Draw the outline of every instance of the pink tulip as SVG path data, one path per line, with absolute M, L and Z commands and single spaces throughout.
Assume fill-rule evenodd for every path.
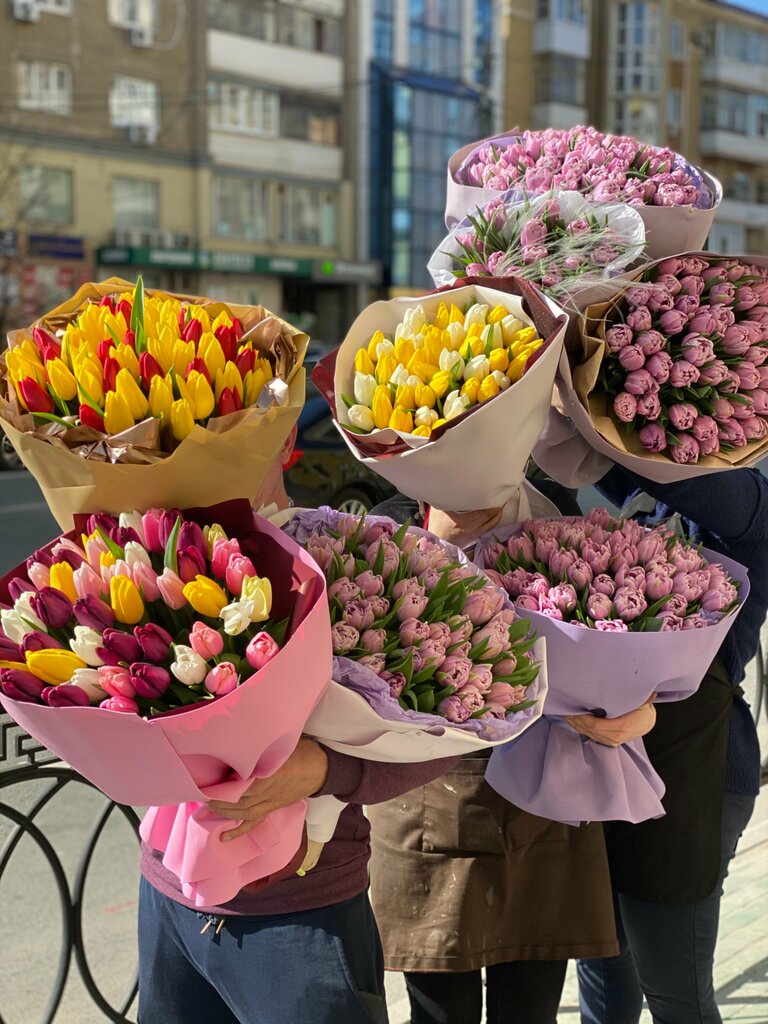
M 183 581 L 170 569 L 166 567 L 156 581 L 160 596 L 165 604 L 173 610 L 178 610 L 185 606 L 187 603 L 183 593 L 184 585 Z
M 226 567 L 224 576 L 227 588 L 231 593 L 237 597 L 241 596 L 243 580 L 244 577 L 255 577 L 257 574 L 251 559 L 238 553 L 235 553 L 231 555 Z M 201 571 L 204 575 L 205 569 L 205 565 Z
M 224 646 L 224 640 L 220 632 L 198 620 L 193 625 L 189 635 L 189 645 L 198 655 L 206 660 L 210 660 L 222 654 Z
M 238 676 L 237 671 L 231 662 L 222 661 L 209 671 L 206 676 L 204 685 L 208 691 L 216 696 L 224 696 L 234 690 L 238 684 Z
M 158 578 L 157 574 L 152 567 L 142 562 L 137 561 L 131 568 L 131 577 L 135 585 L 138 587 L 145 602 L 152 602 L 157 601 L 160 597 L 160 589 L 158 585 Z
M 129 697 L 115 695 L 101 702 L 99 707 L 106 710 L 125 713 L 139 713 L 139 707 L 137 703 Z
M 224 579 L 226 574 L 226 570 L 232 556 L 241 554 L 239 542 L 237 539 L 228 540 L 220 539 L 214 542 L 211 563 L 212 572 L 219 579 Z
M 246 657 L 250 665 L 257 671 L 261 669 L 279 653 L 280 648 L 273 638 L 267 632 L 259 632 L 249 643 L 246 649 Z M 208 684 L 210 672 L 206 678 L 206 687 L 213 692 L 222 692 L 212 690 Z M 231 663 L 223 662 L 218 667 Z

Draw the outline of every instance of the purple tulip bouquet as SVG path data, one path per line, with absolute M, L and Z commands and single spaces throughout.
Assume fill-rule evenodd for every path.
M 680 539 L 663 526 L 646 529 L 634 521 L 617 520 L 601 508 L 584 517 L 529 521 L 482 538 L 474 557 L 510 593 L 517 609 L 546 641 L 549 684 L 543 716 L 527 734 L 492 757 L 487 779 L 504 797 L 536 814 L 561 820 L 644 820 L 662 814 L 663 784 L 649 764 L 641 739 L 613 749 L 583 738 L 564 723 L 562 716 L 585 713 L 617 717 L 642 705 L 654 692 L 658 701 L 681 700 L 696 691 L 749 593 L 746 569 L 729 559 Z
M 455 278 L 516 276 L 532 282 L 557 301 L 562 301 L 577 292 L 616 276 L 642 254 L 645 238 L 643 222 L 638 213 L 627 205 L 590 203 L 576 192 L 552 192 L 531 199 L 525 192 L 513 191 L 489 201 L 454 228 L 431 257 L 428 268 L 436 286 L 449 285 Z

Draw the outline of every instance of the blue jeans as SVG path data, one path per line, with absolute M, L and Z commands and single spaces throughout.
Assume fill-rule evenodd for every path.
M 694 904 L 668 905 L 645 902 L 623 894 L 617 894 L 617 929 L 621 951 L 618 957 L 578 961 L 578 969 L 582 1024 L 639 1024 L 644 994 L 655 1024 L 721 1024 L 722 1019 L 716 1005 L 713 981 L 713 967 L 723 883 L 738 842 L 752 814 L 755 798 L 726 792 L 724 796 L 721 825 L 721 874 L 714 891 L 708 898 Z
M 343 1024 L 387 1024 L 382 955 L 377 929 L 366 893 L 338 904 L 314 910 L 271 917 L 239 916 L 217 918 L 188 909 L 163 895 L 142 879 L 139 906 L 139 1024 Z

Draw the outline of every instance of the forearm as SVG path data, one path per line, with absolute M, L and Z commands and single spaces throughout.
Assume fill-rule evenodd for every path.
M 328 758 L 328 771 L 325 783 L 316 795 L 332 795 L 349 803 L 372 804 L 385 801 L 409 791 L 445 774 L 455 766 L 460 758 L 452 757 L 419 763 L 394 763 L 373 761 L 342 754 L 324 747 Z

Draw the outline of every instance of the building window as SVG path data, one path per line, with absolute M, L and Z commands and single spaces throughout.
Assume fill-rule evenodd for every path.
M 757 194 L 759 203 L 764 204 L 768 204 L 768 178 L 759 180 Z
M 122 177 L 115 177 L 112 182 L 113 227 L 118 228 L 159 228 L 159 185 L 157 181 Z
M 210 108 L 210 124 L 212 128 L 225 129 L 235 129 L 256 134 L 273 136 L 277 134 L 279 113 L 279 97 L 277 92 L 259 87 L 235 82 L 213 81 L 209 84 Z
M 217 175 L 213 180 L 212 206 L 213 234 L 218 237 L 255 241 L 268 239 L 268 197 L 267 186 L 265 182 L 244 177 Z
M 373 16 L 374 20 L 373 27 L 373 41 L 374 57 L 388 62 L 392 61 L 394 50 L 394 0 L 374 0 Z
M 586 24 L 587 14 L 585 0 L 538 0 L 537 11 L 538 17 L 543 19 L 552 18 L 556 20 L 582 25 Z
M 322 104 L 300 97 L 293 97 L 282 94 L 281 103 L 280 134 L 285 137 L 304 140 L 322 145 L 337 146 L 340 140 L 340 112 L 338 107 L 328 104 Z
M 17 105 L 22 109 L 43 111 L 61 115 L 72 114 L 72 78 L 71 69 L 65 64 L 20 60 L 16 63 L 17 93 Z
M 651 144 L 657 144 L 659 139 L 659 112 L 657 103 L 640 99 L 617 100 L 614 111 L 615 121 L 615 131 L 619 134 L 624 134 L 632 136 L 643 142 Z
M 293 185 L 280 185 L 279 189 L 280 193 L 280 240 L 287 242 L 293 242 L 334 247 L 337 243 L 337 198 L 335 194 L 322 189 Z
M 145 133 L 147 142 L 155 141 L 159 132 L 160 123 L 159 114 L 159 91 L 156 83 L 150 80 L 118 75 L 113 78 L 109 96 L 110 124 L 115 127 L 141 130 Z
M 685 32 L 684 24 L 677 20 L 670 21 L 669 48 L 669 57 L 675 59 L 682 59 L 684 56 Z
M 342 53 L 342 26 L 340 18 L 320 12 L 313 8 L 304 8 L 299 4 L 280 3 L 269 0 L 209 0 L 208 20 L 210 27 L 309 50 L 337 55 Z
M 745 135 L 756 135 L 768 132 L 768 99 L 744 92 L 723 88 L 711 88 L 704 91 L 702 105 L 702 129 L 707 130 L 720 130 Z
M 682 118 L 682 90 L 673 88 L 667 91 L 667 126 L 671 131 L 678 132 L 680 129 Z
M 586 99 L 585 62 L 576 58 L 571 58 L 558 55 L 546 55 L 537 60 L 535 83 L 535 103 L 558 103 L 576 106 L 585 106 Z
M 747 202 L 750 198 L 750 190 L 751 180 L 750 176 L 747 172 L 739 171 L 732 174 L 727 192 L 729 198 L 740 201 Z
M 72 0 L 37 0 L 37 9 L 43 13 L 50 13 L 68 16 L 72 14 Z
M 461 56 L 462 0 L 409 0 L 410 25 L 409 30 L 409 58 L 411 66 L 445 78 L 458 79 L 462 78 Z
M 20 181 L 23 219 L 31 223 L 63 226 L 71 224 L 73 220 L 73 195 L 72 172 L 64 169 L 30 165 L 22 168 Z
M 150 32 L 155 30 L 158 12 L 156 0 L 108 0 L 108 17 L 110 24 L 116 27 L 127 29 L 143 29 Z
M 749 31 L 720 23 L 715 27 L 715 52 L 717 56 L 744 63 L 768 65 L 768 34 L 759 32 Z
M 658 2 L 621 2 L 616 5 L 616 19 L 614 27 L 614 74 L 615 92 L 624 95 L 643 93 L 657 95 L 660 90 L 660 59 L 659 48 L 661 17 Z
M 475 0 L 475 13 L 474 17 L 475 29 L 475 44 L 474 48 L 475 60 L 475 82 L 489 89 L 492 84 L 494 54 L 493 53 L 494 40 L 493 7 L 492 0 Z

